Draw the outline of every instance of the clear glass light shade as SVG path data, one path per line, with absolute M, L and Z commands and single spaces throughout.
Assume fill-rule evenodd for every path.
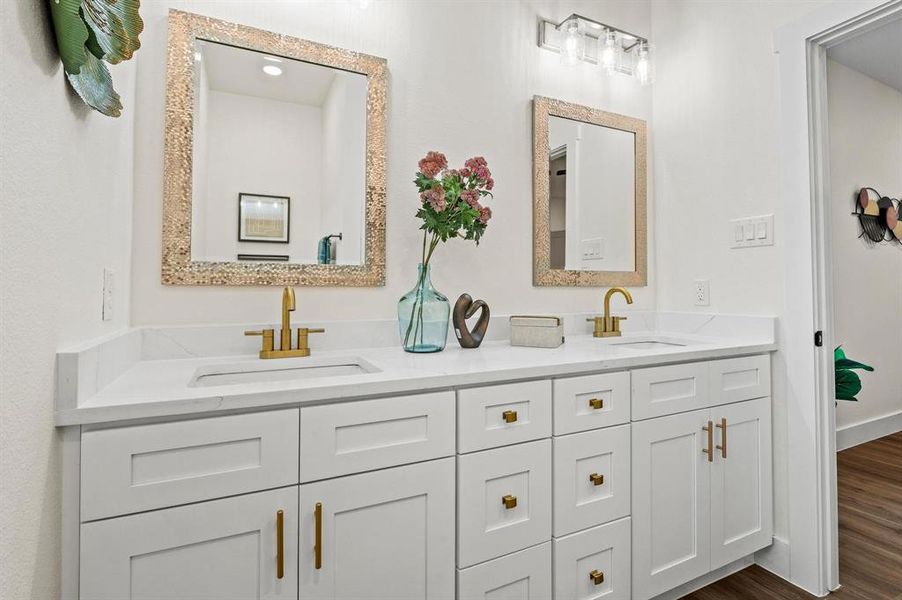
M 569 66 L 577 65 L 585 57 L 585 33 L 582 26 L 576 19 L 565 22 L 560 29 L 561 33 L 560 56 L 562 64 Z
M 639 83 L 643 85 L 648 85 L 654 82 L 654 58 L 653 47 L 646 42 L 641 42 L 635 51 L 635 59 L 633 73 Z
M 621 60 L 621 48 L 617 38 L 616 32 L 608 30 L 600 41 L 599 46 L 599 54 L 598 61 L 601 68 L 606 74 L 614 74 L 618 68 Z

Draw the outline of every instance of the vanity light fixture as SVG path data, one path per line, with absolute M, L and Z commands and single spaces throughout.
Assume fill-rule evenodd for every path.
M 612 75 L 618 73 L 635 77 L 643 86 L 652 83 L 654 79 L 653 48 L 646 38 L 577 14 L 572 14 L 560 23 L 540 19 L 538 42 L 539 47 L 560 53 L 562 64 L 572 66 L 585 62 L 598 65 L 605 74 Z
M 273 65 L 266 65 L 262 67 L 262 71 L 266 74 L 274 77 L 282 75 L 282 70 L 280 67 Z

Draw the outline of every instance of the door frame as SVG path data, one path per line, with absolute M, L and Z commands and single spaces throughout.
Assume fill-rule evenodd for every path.
M 780 326 L 788 425 L 788 441 L 785 454 L 788 463 L 789 561 L 786 576 L 793 583 L 820 597 L 840 587 L 838 572 L 838 528 L 834 386 L 833 375 L 833 308 L 831 258 L 829 167 L 829 139 L 827 126 L 826 55 L 828 48 L 880 25 L 888 18 L 902 12 L 902 0 L 864 0 L 854 3 L 833 3 L 775 31 L 775 49 L 779 56 L 782 197 L 785 213 L 784 311 Z M 823 330 L 823 347 L 814 346 L 814 333 Z

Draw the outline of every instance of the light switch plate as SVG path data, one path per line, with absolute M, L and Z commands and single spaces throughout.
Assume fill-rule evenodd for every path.
M 581 240 L 580 247 L 581 258 L 584 260 L 599 260 L 604 258 L 604 238 L 593 238 L 589 239 Z
M 741 248 L 774 245 L 774 214 L 730 220 L 729 239 L 731 248 Z

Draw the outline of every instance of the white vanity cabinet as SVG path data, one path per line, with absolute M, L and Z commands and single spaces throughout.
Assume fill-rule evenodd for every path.
M 76 519 L 75 585 L 80 600 L 349 599 L 647 600 L 770 545 L 772 533 L 772 488 L 769 356 L 757 355 L 477 386 L 399 396 L 252 410 L 233 414 L 162 419 L 118 426 L 88 426 L 79 431 L 74 476 L 81 488 L 63 514 Z

